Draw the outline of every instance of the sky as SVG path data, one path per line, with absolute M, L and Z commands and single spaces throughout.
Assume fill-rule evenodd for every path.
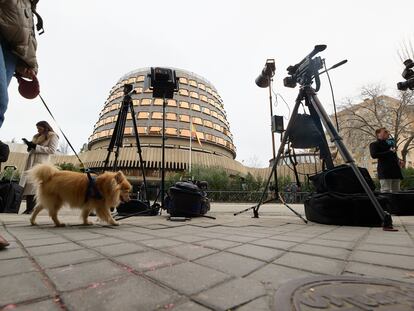
M 275 58 L 277 67 L 274 79 L 274 92 L 282 95 L 288 105 L 279 99 L 274 105 L 274 113 L 285 116 L 285 125 L 299 89 L 284 88 L 283 81 L 288 66 L 296 63 L 309 53 L 316 44 L 327 44 L 327 49 L 320 54 L 329 66 L 348 58 L 348 63 L 330 73 L 337 103 L 349 97 L 357 97 L 362 85 L 382 83 L 390 96 L 395 94 L 396 83 L 400 81 L 403 67 L 397 52 L 403 42 L 414 38 L 414 0 L 383 1 L 361 0 L 336 1 L 320 0 L 311 1 L 243 0 L 181 0 L 143 1 L 121 0 L 116 1 L 102 0 L 40 0 L 37 11 L 43 16 L 45 33 L 38 38 L 39 81 L 42 95 L 53 112 L 60 126 L 78 151 L 88 139 L 111 88 L 121 76 L 128 72 L 141 67 L 170 66 L 195 72 L 213 83 L 224 102 L 237 150 L 236 160 L 248 165 L 267 166 L 272 153 L 268 91 L 256 86 L 254 81 L 261 71 L 267 58 Z M 10 100 L 5 122 L 0 131 L 0 139 L 7 142 L 14 138 L 18 141 L 23 137 L 31 138 L 36 132 L 35 123 L 40 120 L 48 120 L 56 127 L 39 99 L 27 100 L 18 95 L 16 80 L 9 87 Z M 333 111 L 329 86 L 325 76 L 318 96 L 329 114 Z

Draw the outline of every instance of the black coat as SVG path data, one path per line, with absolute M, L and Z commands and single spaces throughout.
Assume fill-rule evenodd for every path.
M 381 179 L 403 179 L 399 164 L 399 160 L 395 152 L 391 151 L 391 146 L 387 144 L 387 142 L 383 140 L 378 140 L 371 143 L 370 146 L 370 151 L 371 157 L 378 160 L 377 168 L 378 178 Z

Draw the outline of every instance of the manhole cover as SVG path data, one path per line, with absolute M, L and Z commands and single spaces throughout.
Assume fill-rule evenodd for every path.
M 358 277 L 330 277 L 323 276 L 319 277 L 310 277 L 292 281 L 279 288 L 276 293 L 274 302 L 275 306 L 274 310 L 281 311 L 298 311 L 331 310 L 355 311 L 359 310 L 368 311 L 403 311 L 414 310 L 414 286 L 408 284 L 380 279 L 373 279 Z

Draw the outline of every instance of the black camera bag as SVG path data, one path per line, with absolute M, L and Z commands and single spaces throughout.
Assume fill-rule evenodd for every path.
M 360 193 L 365 192 L 355 173 L 350 166 L 346 165 L 341 165 L 328 170 L 325 170 L 320 173 L 309 177 L 309 179 L 315 187 L 317 193 L 335 192 L 342 193 L 351 194 L 356 193 Z M 362 174 L 365 180 L 368 184 L 371 190 L 375 190 L 375 185 L 367 169 L 361 167 L 357 167 Z
M 361 226 L 381 226 L 382 222 L 375 208 L 372 204 L 369 198 L 365 193 L 349 194 L 329 192 L 325 192 L 326 193 L 313 194 L 308 197 L 304 203 L 306 218 L 310 221 L 323 224 L 332 225 Z M 377 199 L 384 210 L 389 210 L 390 206 L 389 201 L 386 197 L 377 194 Z
M 194 217 L 201 216 L 205 214 L 209 211 L 210 207 L 209 201 L 205 192 L 201 190 L 198 186 L 190 182 L 177 182 L 174 186 L 170 187 L 168 196 L 165 201 L 165 205 L 170 216 L 177 217 Z

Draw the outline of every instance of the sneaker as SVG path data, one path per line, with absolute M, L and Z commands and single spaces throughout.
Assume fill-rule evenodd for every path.
M 5 247 L 9 246 L 9 244 L 1 235 L 0 238 L 0 249 L 7 248 Z

